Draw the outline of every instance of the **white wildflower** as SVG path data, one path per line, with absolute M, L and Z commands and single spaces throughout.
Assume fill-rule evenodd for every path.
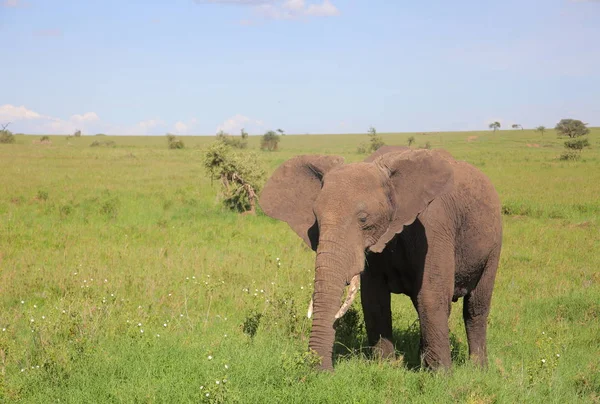
M 208 357 L 208 360 L 212 360 L 213 358 L 210 354 Z

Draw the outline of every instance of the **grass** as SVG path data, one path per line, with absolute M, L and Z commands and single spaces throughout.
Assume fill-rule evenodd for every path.
M 405 144 L 412 135 L 417 146 L 428 142 L 480 167 L 492 180 L 501 196 L 504 213 L 504 245 L 489 323 L 489 370 L 477 370 L 466 361 L 467 347 L 459 303 L 454 305 L 450 322 L 454 364 L 451 374 L 434 373 L 418 369 L 418 319 L 407 297 L 393 295 L 395 343 L 402 360 L 384 363 L 369 359 L 359 301 L 355 304 L 338 329 L 336 373 L 324 374 L 312 371 L 313 358 L 305 354 L 311 325 L 305 314 L 312 290 L 314 255 L 286 225 L 261 215 L 242 216 L 223 210 L 216 198 L 218 189 L 202 170 L 202 153 L 212 138 L 186 137 L 184 150 L 168 150 L 165 137 L 106 137 L 117 144 L 115 148 L 90 148 L 93 137 L 70 138 L 51 136 L 52 145 L 38 145 L 28 136 L 16 136 L 16 144 L 0 145 L 0 402 L 354 402 L 358 403 L 407 401 L 421 403 L 600 402 L 600 190 L 600 130 L 594 129 L 590 137 L 592 147 L 576 162 L 559 161 L 564 142 L 549 130 L 542 136 L 532 131 L 502 131 L 495 133 L 381 134 L 386 144 Z M 260 153 L 270 172 L 292 155 L 314 153 L 341 154 L 350 162 L 365 158 L 355 152 L 368 135 L 284 136 L 279 151 Z M 260 137 L 249 137 L 249 149 L 259 150 Z

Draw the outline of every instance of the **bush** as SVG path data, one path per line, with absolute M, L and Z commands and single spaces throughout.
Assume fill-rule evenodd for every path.
M 246 149 L 248 145 L 247 142 L 243 136 L 245 132 L 242 131 L 242 138 L 237 138 L 230 135 L 222 131 L 217 134 L 217 140 L 218 140 L 233 148 Z M 246 136 L 247 138 L 247 133 Z
M 580 159 L 581 155 L 579 151 L 571 150 L 566 150 L 560 155 L 559 159 L 563 161 L 575 161 Z
M 102 146 L 109 147 L 116 147 L 116 143 L 114 141 L 110 140 L 108 141 L 95 141 L 90 144 L 90 147 L 98 147 Z
M 408 145 L 409 147 L 415 142 L 415 138 L 414 136 L 410 136 L 407 140 Z
M 582 150 L 583 148 L 590 147 L 590 144 L 588 139 L 587 138 L 581 139 L 575 139 L 571 139 L 564 142 L 564 144 L 565 148 L 575 150 Z
M 76 130 L 73 135 L 75 137 L 81 137 L 82 133 L 81 134 L 81 130 Z
M 242 139 L 247 139 L 248 135 L 248 134 L 242 127 L 241 131 L 241 135 Z
M 2 129 L 4 130 L 0 130 L 0 143 L 5 144 L 11 144 L 15 143 L 16 140 L 12 132 L 6 129 Z
M 183 141 L 178 139 L 173 135 L 171 134 L 167 134 L 168 148 L 171 149 L 182 149 L 185 147 Z
M 278 150 L 278 145 L 280 141 L 280 137 L 276 132 L 272 131 L 269 131 L 264 134 L 262 139 L 261 142 L 261 150 L 265 150 L 272 151 Z
M 376 130 L 374 127 L 370 127 L 369 131 L 370 143 L 370 148 L 371 152 L 375 152 L 376 151 L 381 147 L 385 145 L 385 144 L 382 138 L 378 135 L 377 134 Z
M 106 135 L 102 133 L 99 133 L 94 136 L 106 136 Z
M 40 140 L 42 142 L 49 142 L 51 141 L 49 137 L 50 136 L 42 136 Z
M 210 145 L 204 157 L 204 166 L 210 174 L 211 180 L 219 180 L 223 188 L 223 202 L 226 207 L 233 211 L 255 213 L 255 209 L 257 194 L 260 190 L 264 182 L 265 175 L 265 171 L 254 153 L 243 152 L 235 152 L 229 146 L 220 140 Z
M 360 154 L 364 154 L 368 153 L 369 149 L 369 144 L 364 142 L 360 144 L 359 145 L 357 148 L 357 152 Z

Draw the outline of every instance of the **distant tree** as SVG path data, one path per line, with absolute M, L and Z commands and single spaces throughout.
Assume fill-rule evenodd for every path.
M 244 129 L 243 127 L 241 130 L 241 135 L 242 139 L 246 139 L 248 136 L 248 134 Z
M 489 124 L 489 126 L 490 129 L 493 129 L 494 132 L 501 128 L 501 126 L 500 122 L 496 121 Z
M 415 140 L 414 136 L 410 136 L 407 140 L 408 146 L 410 147 L 415 141 Z
M 280 141 L 280 136 L 274 131 L 267 131 L 263 136 L 261 140 L 261 150 L 275 151 L 278 150 L 278 145 Z
M 11 131 L 10 131 L 6 128 L 10 125 L 10 121 L 6 124 L 2 124 L 2 128 L 0 131 L 0 143 L 7 144 L 11 144 L 16 142 L 15 138 Z
M 370 139 L 370 148 L 372 152 L 373 152 L 377 150 L 381 147 L 385 145 L 384 141 L 383 140 L 377 133 L 375 128 L 371 126 L 368 131 Z
M 559 136 L 567 136 L 570 138 L 574 138 L 586 135 L 591 131 L 587 128 L 586 124 L 579 120 L 571 119 L 563 119 L 556 125 L 555 129 Z
M 512 127 L 514 129 L 519 129 L 519 127 L 522 131 L 523 129 L 522 125 L 518 124 L 513 124 Z
M 285 135 L 284 130 L 280 129 L 277 129 L 277 132 L 281 135 Z
M 544 126 L 539 126 L 534 129 L 538 132 L 540 132 L 543 137 L 544 131 L 545 133 L 546 127 Z
M 81 134 L 81 130 L 76 130 L 73 135 L 75 137 L 81 137 L 82 133 Z
M 221 130 L 217 134 L 217 140 L 223 142 L 229 146 L 236 148 L 243 149 L 247 148 L 247 140 L 243 136 L 244 131 L 242 134 L 242 138 L 235 137 L 228 134 Z
M 166 135 L 168 143 L 168 148 L 171 149 L 182 149 L 185 147 L 183 141 L 180 140 L 176 138 L 173 134 L 167 133 Z

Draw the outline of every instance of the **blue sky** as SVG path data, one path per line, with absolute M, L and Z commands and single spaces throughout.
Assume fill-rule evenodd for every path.
M 516 122 L 526 127 L 553 126 L 562 118 L 571 117 L 600 127 L 600 1 L 586 0 L 425 1 L 291 0 L 131 0 L 76 1 L 72 0 L 0 0 L 0 123 L 10 122 L 13 132 L 67 134 L 78 128 L 89 134 L 214 134 L 219 128 L 236 134 L 243 127 L 253 135 L 281 127 L 289 133 L 361 133 L 373 125 L 380 132 L 413 131 L 484 130 L 489 122 L 499 120 L 505 128 Z

